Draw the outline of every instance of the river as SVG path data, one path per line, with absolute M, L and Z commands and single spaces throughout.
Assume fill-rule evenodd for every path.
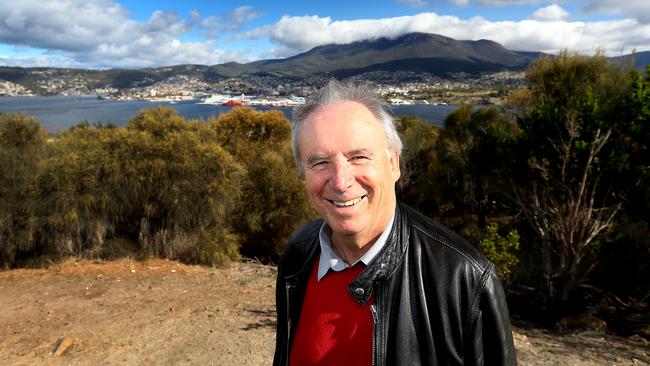
M 172 103 L 160 102 L 104 100 L 89 96 L 38 96 L 34 97 L 0 97 L 0 112 L 7 113 L 21 113 L 36 117 L 49 132 L 55 132 L 75 125 L 83 121 L 91 123 L 112 123 L 119 126 L 125 125 L 140 110 L 157 106 L 167 106 L 173 108 L 181 115 L 186 118 L 200 118 L 205 119 L 211 116 L 217 116 L 232 109 L 226 106 L 197 104 L 194 102 Z M 398 116 L 413 115 L 437 126 L 442 126 L 445 117 L 457 107 L 453 105 L 399 105 L 392 107 L 392 113 Z M 254 107 L 260 110 L 279 109 L 283 111 L 287 118 L 291 118 L 292 109 L 288 107 Z

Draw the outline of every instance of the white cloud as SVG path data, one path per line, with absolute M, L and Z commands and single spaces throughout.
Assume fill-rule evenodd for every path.
M 647 0 L 627 0 L 623 1 L 619 0 L 591 0 L 585 7 L 585 11 L 590 12 L 604 11 L 618 14 L 635 19 L 642 23 L 650 23 L 650 5 Z
M 214 16 L 203 19 L 200 24 L 204 35 L 211 37 L 227 32 L 233 32 L 242 30 L 247 23 L 262 17 L 262 13 L 249 6 L 241 6 L 227 13 L 223 16 Z
M 252 6 L 241 6 L 226 14 L 225 17 L 228 19 L 230 23 L 236 24 L 240 26 L 247 22 L 252 21 L 259 18 L 263 16 L 262 12 L 256 11 Z
M 180 18 L 177 14 L 169 12 L 155 11 L 151 16 L 146 23 L 140 24 L 134 22 L 130 22 L 137 28 L 140 26 L 142 31 L 150 34 L 181 35 L 186 34 L 194 28 L 192 24 Z
M 558 21 L 565 20 L 569 17 L 569 13 L 557 4 L 553 4 L 546 7 L 538 9 L 532 14 L 531 19 L 542 21 Z
M 13 57 L 0 55 L 0 66 L 23 67 L 49 67 L 55 64 L 57 67 L 70 68 L 83 68 L 83 65 L 68 58 L 40 56 L 26 57 Z
M 192 12 L 191 17 L 194 21 L 184 19 L 172 12 L 155 11 L 146 21 L 133 21 L 126 10 L 113 0 L 22 0 L 8 1 L 0 1 L 0 43 L 44 50 L 49 55 L 32 60 L 16 58 L 16 62 L 33 62 L 42 63 L 49 59 L 53 65 L 76 64 L 92 67 L 142 67 L 190 63 L 215 64 L 244 58 L 240 55 L 216 49 L 216 43 L 212 41 L 200 42 L 183 42 L 178 39 L 196 27 L 197 12 Z M 232 20 L 250 18 L 250 13 L 239 14 L 235 10 L 232 14 Z
M 404 5 L 418 7 L 426 7 L 429 3 L 425 0 L 395 0 L 395 3 L 399 5 Z
M 564 2 L 569 0 L 446 0 L 453 5 L 460 6 L 466 6 L 471 3 L 482 6 L 500 6 L 519 5 L 530 4 L 535 5 L 545 3 L 551 3 Z
M 511 5 L 532 4 L 537 4 L 547 2 L 556 2 L 553 0 L 477 0 L 476 3 L 480 5 L 491 6 L 502 6 Z
M 586 10 L 614 12 L 630 15 L 627 19 L 591 22 L 568 22 L 568 13 L 558 5 L 550 5 L 536 11 L 529 19 L 518 21 L 490 21 L 480 17 L 462 19 L 455 16 L 442 16 L 431 12 L 408 16 L 377 19 L 336 20 L 329 17 L 311 16 L 284 16 L 274 23 L 243 32 L 248 23 L 262 17 L 261 13 L 248 6 L 239 7 L 228 13 L 205 18 L 197 11 L 192 11 L 186 19 L 172 12 L 155 11 L 147 20 L 137 21 L 115 0 L 1 0 L 0 5 L 0 44 L 29 48 L 39 51 L 38 56 L 17 58 L 8 54 L 0 55 L 0 64 L 31 65 L 85 67 L 146 67 L 189 63 L 216 64 L 231 61 L 249 61 L 240 52 L 220 50 L 216 40 L 190 42 L 185 40 L 193 31 L 212 32 L 213 36 L 228 33 L 226 41 L 241 40 L 252 38 L 270 39 L 276 46 L 272 50 L 252 49 L 244 52 L 274 57 L 287 57 L 320 45 L 335 43 L 339 44 L 382 37 L 394 37 L 411 32 L 435 33 L 461 40 L 478 39 L 491 39 L 512 50 L 540 51 L 554 53 L 566 48 L 572 51 L 589 52 L 601 50 L 611 55 L 650 50 L 650 8 L 645 6 L 646 0 L 627 0 L 624 7 L 619 1 L 591 0 Z M 447 0 L 458 5 L 473 3 L 500 5 L 519 3 L 549 3 L 549 1 L 515 0 Z
M 564 49 L 577 52 L 592 53 L 599 50 L 611 55 L 619 55 L 623 52 L 650 50 L 650 26 L 641 24 L 631 19 L 614 21 L 582 22 L 554 21 L 551 26 L 549 22 L 532 19 L 517 21 L 489 21 L 479 16 L 466 20 L 453 16 L 441 16 L 434 13 L 422 13 L 417 15 L 390 18 L 335 21 L 328 17 L 308 16 L 294 17 L 285 15 L 271 28 L 271 40 L 280 46 L 274 52 L 286 56 L 309 50 L 316 46 L 335 43 L 341 44 L 368 39 L 383 37 L 393 38 L 411 32 L 422 32 L 439 34 L 459 40 L 489 39 L 498 42 L 511 50 L 536 51 L 556 53 Z M 247 34 L 260 36 L 269 33 L 268 25 L 263 31 L 255 30 Z

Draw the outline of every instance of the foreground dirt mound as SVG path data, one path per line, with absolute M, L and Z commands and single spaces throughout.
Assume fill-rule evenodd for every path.
M 0 272 L 0 359 L 3 365 L 102 365 L 107 364 L 142 365 L 271 365 L 274 342 L 274 296 L 275 268 L 250 263 L 236 263 L 226 270 L 187 265 L 161 260 L 138 261 L 122 260 L 113 262 L 68 261 L 46 270 L 17 270 Z M 624 339 L 610 336 L 581 334 L 560 336 L 536 329 L 516 329 L 514 336 L 521 365 L 650 365 L 650 346 L 642 340 Z
M 274 336 L 274 271 L 270 268 L 257 265 L 235 264 L 230 268 L 221 270 L 157 260 L 142 262 L 124 260 L 110 263 L 69 262 L 48 270 L 19 270 L 0 273 L 0 331 L 3 337 L 0 358 L 4 364 L 51 364 L 96 365 L 100 364 L 145 365 L 264 365 L 272 357 Z M 58 339 L 72 338 L 73 343 L 62 357 L 51 356 Z

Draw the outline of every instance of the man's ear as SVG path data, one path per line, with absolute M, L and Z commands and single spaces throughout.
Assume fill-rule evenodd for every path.
M 391 167 L 391 171 L 393 178 L 394 182 L 398 181 L 401 175 L 399 158 L 399 154 L 397 152 L 389 151 L 389 162 Z

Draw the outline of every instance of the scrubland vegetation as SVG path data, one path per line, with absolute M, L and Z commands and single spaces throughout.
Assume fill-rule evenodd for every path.
M 289 141 L 290 125 L 280 111 L 260 112 L 249 109 L 239 109 L 207 121 L 186 121 L 172 109 L 158 108 L 143 111 L 131 119 L 126 127 L 80 125 L 49 137 L 37 121 L 23 115 L 1 115 L 2 156 L 2 205 L 0 216 L 0 263 L 5 267 L 25 265 L 34 257 L 96 256 L 106 258 L 127 254 L 138 256 L 155 256 L 195 263 L 217 265 L 239 257 L 240 251 L 272 261 L 282 249 L 281 244 L 296 226 L 313 217 L 305 198 L 299 177 L 293 168 Z
M 542 58 L 527 71 L 527 85 L 511 94 L 508 107 L 500 109 L 464 105 L 448 116 L 442 130 L 413 117 L 401 118 L 400 131 L 407 147 L 402 158 L 403 178 L 397 189 L 400 199 L 458 231 L 494 261 L 509 290 L 511 306 L 515 313 L 535 312 L 552 314 L 578 312 L 587 307 L 606 306 L 598 311 L 647 313 L 650 290 L 649 166 L 650 116 L 650 70 L 642 72 L 608 62 L 604 56 L 584 57 L 565 53 L 553 58 Z M 316 216 L 309 206 L 290 153 L 290 124 L 279 111 L 262 112 L 242 108 L 205 120 L 186 120 L 168 108 L 145 109 L 123 127 L 82 124 L 51 136 L 30 116 L 0 114 L 0 267 L 32 266 L 37 259 L 73 256 L 111 258 L 122 256 L 171 258 L 188 263 L 218 265 L 243 255 L 273 263 L 293 230 Z

